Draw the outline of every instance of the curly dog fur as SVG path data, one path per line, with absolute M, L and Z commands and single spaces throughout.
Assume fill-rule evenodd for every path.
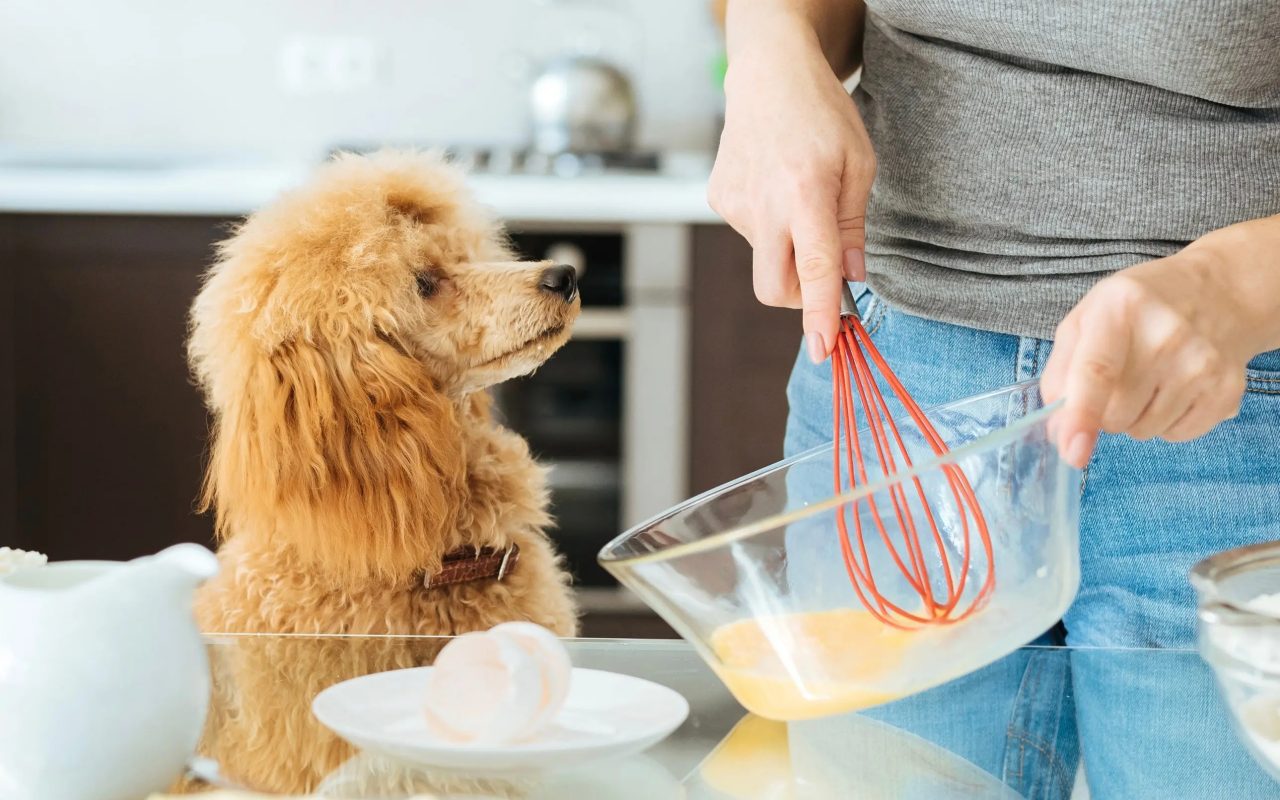
M 576 632 L 576 614 L 565 573 L 544 532 L 550 523 L 545 477 L 522 439 L 491 419 L 486 387 L 535 369 L 567 340 L 580 303 L 539 288 L 544 263 L 516 262 L 498 225 L 469 197 L 461 174 L 431 154 L 385 152 L 370 157 L 340 156 L 323 167 L 309 184 L 253 215 L 222 246 L 191 312 L 189 359 L 215 420 L 203 503 L 215 510 L 222 572 L 197 597 L 197 617 L 205 631 L 376 634 L 456 634 L 513 619 L 531 620 L 566 636 Z M 518 565 L 502 579 L 433 587 L 423 586 L 448 553 L 463 547 L 509 548 L 520 546 Z

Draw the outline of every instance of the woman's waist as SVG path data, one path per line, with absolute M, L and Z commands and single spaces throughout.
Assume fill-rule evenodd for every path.
M 1033 241 L 1039 249 L 1052 247 L 1055 241 L 1187 241 L 1234 222 L 1280 213 L 1280 108 L 1264 112 L 1228 108 L 1086 75 L 1038 75 L 1006 82 L 982 73 L 917 74 L 915 62 L 890 76 L 871 74 L 855 93 L 875 148 L 878 168 L 868 211 L 868 225 L 938 229 L 935 235 Z
M 934 224 L 917 217 L 892 218 L 868 211 L 866 250 L 869 268 L 883 271 L 905 263 L 924 269 L 951 271 L 968 274 L 1026 279 L 1036 276 L 1104 275 L 1141 262 L 1169 256 L 1186 246 L 1193 237 L 1182 239 L 1136 238 L 1124 239 L 1071 236 L 1048 237 L 999 225 L 958 225 L 952 222 Z
M 867 329 L 880 328 L 890 315 L 906 315 L 988 332 L 1052 341 L 1058 323 L 1097 282 L 1116 270 L 1087 271 L 1087 266 L 1100 266 L 1103 262 L 1083 260 L 1077 264 L 1081 271 L 1002 274 L 952 269 L 896 256 L 867 254 L 867 295 L 860 299 L 860 308 L 865 307 Z M 1248 363 L 1249 390 L 1280 394 L 1280 348 L 1255 355 Z

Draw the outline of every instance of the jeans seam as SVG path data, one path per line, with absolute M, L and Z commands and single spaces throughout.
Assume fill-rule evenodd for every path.
M 1029 747 L 1041 754 L 1055 777 L 1069 785 L 1067 773 L 1065 767 L 1057 756 L 1055 749 L 1046 743 L 1029 734 L 1019 731 L 1012 731 L 1007 734 L 1020 742 L 1020 747 Z
M 872 296 L 868 310 L 868 318 L 864 324 L 864 328 L 869 336 L 878 329 L 885 315 L 883 311 L 884 305 L 879 296 Z
M 1032 744 L 1029 736 L 1022 733 L 1017 711 L 1015 710 L 1006 728 L 1006 738 L 1020 742 L 1016 769 L 1013 773 L 1006 772 L 1009 777 L 1016 777 L 1017 781 L 1021 782 L 1025 774 L 1026 744 Z M 1033 655 L 1024 674 L 1025 679 L 1030 685 L 1021 682 L 1014 698 L 1015 705 L 1019 703 L 1019 698 L 1025 696 L 1025 691 L 1029 690 L 1030 696 L 1034 697 L 1038 695 L 1038 691 L 1040 676 L 1040 669 Z
M 1059 757 L 1053 744 L 1033 735 L 1025 726 L 1021 725 L 1019 716 L 1016 710 L 1006 728 L 1006 739 L 1017 743 L 1017 760 L 1016 769 L 1010 770 L 1006 764 L 1004 782 L 1020 791 L 1027 788 L 1021 785 L 1026 776 L 1027 747 L 1037 752 L 1047 764 L 1055 781 L 1069 786 L 1075 776 L 1068 776 L 1065 765 Z M 1020 685 L 1014 699 L 1015 704 L 1019 704 L 1019 698 L 1028 696 L 1034 698 L 1041 697 L 1041 686 L 1045 671 L 1034 654 L 1028 663 L 1025 674 L 1026 682 Z M 1060 719 L 1054 722 L 1055 731 L 1061 723 Z
M 1014 743 L 1016 748 L 1016 768 L 1011 770 L 1006 767 L 1002 782 L 1011 786 L 1017 786 L 1018 792 L 1022 789 L 1021 784 L 1025 771 L 1026 749 L 1030 743 L 1022 736 L 1010 730 L 1006 732 L 1007 739 Z

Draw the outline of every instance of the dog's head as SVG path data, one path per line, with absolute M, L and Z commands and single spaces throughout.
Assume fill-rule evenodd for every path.
M 407 569 L 428 567 L 457 542 L 451 527 L 466 492 L 462 425 L 485 405 L 473 392 L 534 369 L 564 343 L 580 307 L 572 268 L 514 260 L 499 227 L 469 196 L 460 173 L 430 154 L 383 153 L 370 157 L 341 156 L 323 167 L 310 183 L 250 217 L 223 246 L 193 307 L 189 359 L 217 421 L 204 502 L 217 507 L 219 532 L 246 531 L 288 539 L 301 553 L 336 571 L 398 576 Z

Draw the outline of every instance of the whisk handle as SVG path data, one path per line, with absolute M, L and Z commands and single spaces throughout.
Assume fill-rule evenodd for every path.
M 856 318 L 860 318 L 860 314 L 857 308 L 855 299 L 851 290 L 848 282 L 842 281 L 842 289 L 841 312 L 842 316 L 848 315 Z

